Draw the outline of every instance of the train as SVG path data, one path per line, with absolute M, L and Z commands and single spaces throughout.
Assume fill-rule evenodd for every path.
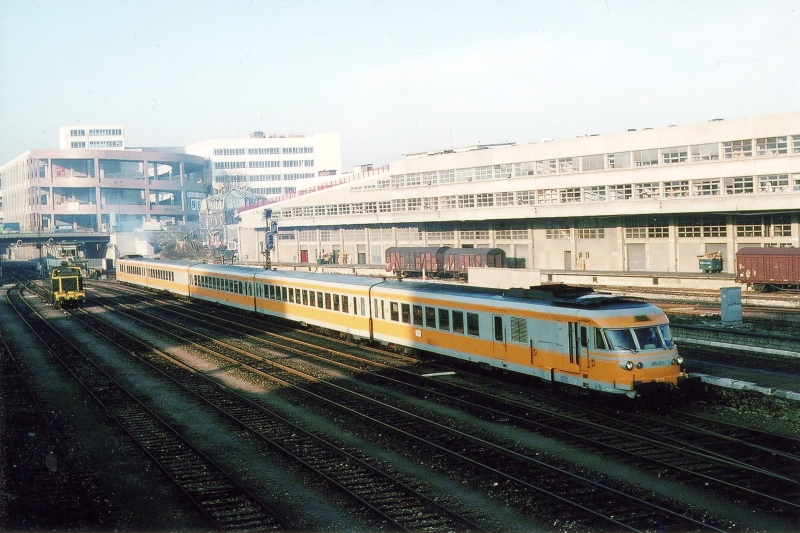
M 740 249 L 736 255 L 736 282 L 752 287 L 754 291 L 767 292 L 774 290 L 800 291 L 800 248 L 794 247 L 746 247 Z
M 225 306 L 335 332 L 348 339 L 367 341 L 410 353 L 429 352 L 490 368 L 531 376 L 552 384 L 629 397 L 656 395 L 678 388 L 689 376 L 682 368 L 683 359 L 679 354 L 664 311 L 649 303 L 594 292 L 590 289 L 572 289 L 560 286 L 504 290 L 460 285 L 309 272 L 268 270 L 261 268 L 176 261 L 134 258 L 118 260 L 116 278 L 121 282 L 200 301 Z
M 466 279 L 469 267 L 506 268 L 506 253 L 500 248 L 453 248 L 445 246 L 443 247 L 390 247 L 385 251 L 386 265 L 386 271 L 400 277 L 429 276 L 433 277 Z
M 45 296 L 45 300 L 57 307 L 79 306 L 84 304 L 86 300 L 86 293 L 84 285 L 84 279 L 81 267 L 63 264 L 50 269 L 49 278 L 44 284 Z

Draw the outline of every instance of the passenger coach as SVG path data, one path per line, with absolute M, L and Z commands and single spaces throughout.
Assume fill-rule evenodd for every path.
M 665 313 L 651 304 L 558 286 L 527 290 L 484 289 L 465 286 L 389 280 L 376 278 L 182 262 L 134 259 L 120 260 L 117 277 L 121 281 L 313 326 L 409 350 L 420 350 L 541 378 L 546 381 L 632 397 L 648 388 L 672 388 L 687 377 L 680 367 L 682 360 L 673 341 Z

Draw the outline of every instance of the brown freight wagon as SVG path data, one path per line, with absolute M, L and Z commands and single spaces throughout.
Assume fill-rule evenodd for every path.
M 746 247 L 739 250 L 736 255 L 736 282 L 752 286 L 754 290 L 760 291 L 781 290 L 800 290 L 800 248 L 792 247 L 774 248 Z
M 444 262 L 443 271 L 445 276 L 465 278 L 469 267 L 481 267 L 502 268 L 506 268 L 506 256 L 504 250 L 497 248 L 455 248 L 444 251 Z
M 435 276 L 441 274 L 444 260 L 444 253 L 451 247 L 390 247 L 385 251 L 386 263 L 386 271 L 399 276 L 420 275 L 425 274 Z

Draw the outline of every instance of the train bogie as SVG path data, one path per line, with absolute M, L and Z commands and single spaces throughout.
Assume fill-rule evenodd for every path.
M 552 288 L 507 291 L 463 286 L 388 280 L 376 278 L 200 264 L 167 265 L 133 259 L 119 265 L 127 274 L 118 277 L 124 281 L 171 291 L 160 279 L 145 276 L 131 277 L 131 273 L 157 268 L 174 271 L 172 284 L 184 278 L 186 285 L 173 291 L 189 297 L 314 326 L 406 350 L 420 350 L 585 389 L 634 396 L 642 389 L 655 386 L 674 387 L 687 377 L 680 368 L 681 359 L 671 337 L 666 315 L 654 305 L 584 291 L 570 292 Z

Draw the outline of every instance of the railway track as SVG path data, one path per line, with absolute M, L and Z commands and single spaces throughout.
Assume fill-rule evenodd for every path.
M 0 521 L 0 528 L 11 530 L 36 529 L 61 529 L 65 527 L 77 530 L 104 528 L 104 514 L 110 512 L 109 507 L 99 508 L 98 501 L 102 502 L 104 494 L 73 463 L 61 445 L 62 439 L 50 420 L 51 409 L 39 401 L 27 377 L 27 371 L 16 358 L 4 339 L 0 337 L 0 403 L 3 407 L 4 444 L 14 467 L 9 471 L 0 500 L 4 500 L 6 522 Z
M 495 480 L 498 485 L 515 485 L 519 491 L 544 493 L 557 505 L 577 505 L 580 509 L 572 508 L 571 513 L 604 518 L 618 528 L 653 528 L 646 520 L 683 522 L 678 529 L 709 527 L 699 522 L 659 506 L 648 508 L 643 502 L 631 503 L 638 498 L 587 478 L 583 478 L 558 466 L 533 459 L 525 452 L 460 431 L 430 419 L 390 405 L 383 399 L 367 397 L 366 392 L 353 387 L 343 388 L 325 380 L 325 373 L 310 375 L 307 363 L 296 366 L 284 364 L 286 357 L 270 357 L 269 351 L 277 348 L 261 349 L 226 346 L 209 338 L 199 339 L 196 332 L 190 334 L 202 346 L 224 353 L 215 357 L 226 357 L 225 364 L 246 365 L 261 376 L 282 381 L 323 403 L 320 408 L 332 409 L 330 416 L 351 420 L 350 425 L 366 421 L 413 441 L 411 445 L 418 447 L 423 445 L 430 450 L 432 464 L 437 464 L 449 471 L 460 470 L 465 478 L 478 476 Z M 168 327 L 173 333 L 179 326 L 173 323 Z M 589 500 L 582 500 L 576 495 L 584 495 Z M 148 320 L 131 314 L 131 318 Z M 260 354 L 254 360 L 252 353 Z M 632 512 L 621 512 L 623 508 Z
M 269 411 L 251 399 L 191 368 L 163 351 L 156 350 L 131 336 L 123 330 L 101 321 L 89 311 L 77 310 L 72 314 L 93 330 L 143 362 L 153 371 L 194 396 L 199 401 L 212 406 L 237 426 L 237 431 L 245 430 L 271 448 L 280 452 L 308 469 L 329 485 L 333 485 L 368 509 L 392 529 L 407 531 L 481 531 L 480 526 L 468 518 L 460 516 L 394 477 L 369 464 L 364 460 L 305 430 L 287 419 Z
M 177 431 L 132 395 L 115 379 L 92 361 L 85 352 L 52 327 L 18 291 L 10 291 L 9 300 L 20 317 L 50 350 L 72 376 L 145 453 L 186 495 L 207 518 L 211 527 L 226 531 L 271 530 L 283 529 L 283 525 L 274 512 L 228 475 L 210 458 L 189 442 Z

